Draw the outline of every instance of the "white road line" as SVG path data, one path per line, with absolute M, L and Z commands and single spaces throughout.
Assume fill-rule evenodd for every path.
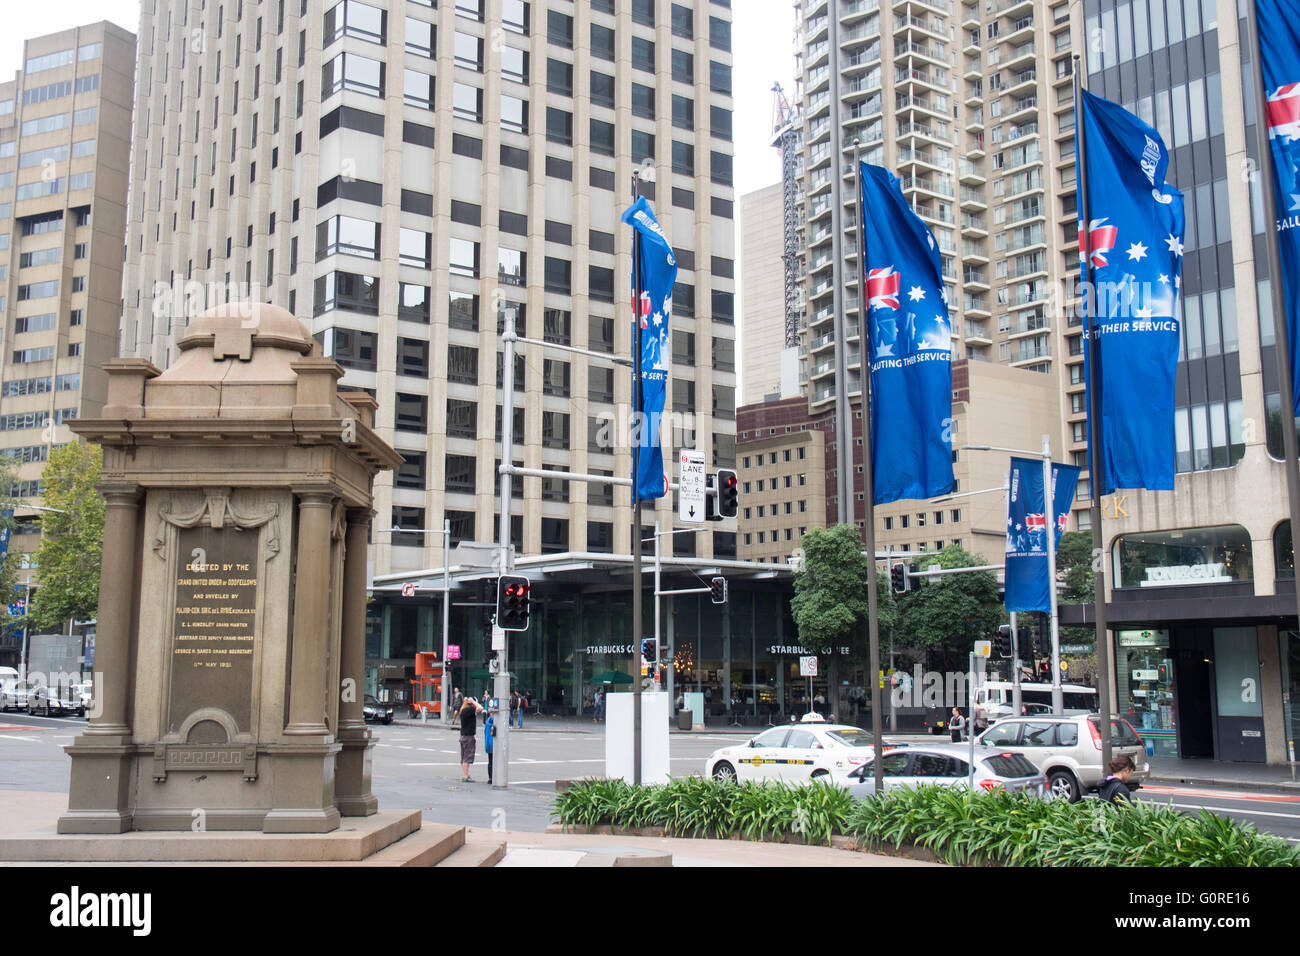
M 40 742 L 41 738 L 23 736 L 8 734 L 0 734 L 0 739 L 9 739 L 26 741 L 31 742 Z
M 1292 814 L 1241 808 L 1216 807 L 1214 806 L 1183 804 L 1170 802 L 1168 805 L 1184 809 L 1204 809 L 1225 815 L 1232 814 L 1238 814 L 1252 816 L 1264 816 L 1295 819 L 1300 819 L 1300 814 Z M 1148 801 L 1154 803 L 1160 803 L 1160 801 Z

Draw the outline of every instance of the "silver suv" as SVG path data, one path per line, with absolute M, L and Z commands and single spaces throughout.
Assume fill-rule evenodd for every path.
M 975 740 L 979 745 L 1013 750 L 1022 754 L 1047 776 L 1049 796 L 1077 802 L 1085 792 L 1097 786 L 1108 774 L 1101 761 L 1100 717 L 1096 714 L 1088 716 L 1071 716 L 1011 717 L 997 722 Z M 1124 718 L 1111 718 L 1112 758 L 1130 756 L 1136 766 L 1131 782 L 1140 784 L 1149 773 L 1145 750 L 1140 738 Z

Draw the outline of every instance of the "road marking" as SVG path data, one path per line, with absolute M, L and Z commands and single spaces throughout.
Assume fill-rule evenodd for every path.
M 1251 816 L 1264 816 L 1294 819 L 1300 819 L 1300 814 L 1272 812 L 1245 808 L 1215 807 L 1202 805 L 1176 803 L 1171 801 L 1168 805 L 1183 809 L 1194 809 L 1199 810 L 1204 809 L 1224 815 L 1233 814 L 1233 813 Z
M 0 739 L 9 739 L 26 741 L 31 742 L 40 742 L 39 738 L 30 737 L 8 734 L 0 734 Z
M 1195 796 L 1213 799 L 1274 803 L 1300 803 L 1300 795 L 1246 793 L 1235 791 L 1209 790 L 1144 784 L 1141 789 L 1145 791 L 1174 795 Z

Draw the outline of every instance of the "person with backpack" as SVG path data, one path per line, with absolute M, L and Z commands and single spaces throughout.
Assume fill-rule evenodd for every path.
M 484 723 L 484 731 L 485 739 L 484 748 L 487 760 L 487 784 L 492 785 L 493 760 L 495 729 L 495 721 L 496 707 L 489 706 Z
M 1131 757 L 1127 756 L 1121 756 L 1111 760 L 1109 767 L 1111 773 L 1100 783 L 1098 796 L 1103 802 L 1121 806 L 1132 804 L 1128 782 L 1136 768 Z

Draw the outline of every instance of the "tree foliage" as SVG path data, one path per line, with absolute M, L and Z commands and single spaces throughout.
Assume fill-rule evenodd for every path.
M 802 536 L 803 566 L 795 576 L 795 595 L 792 601 L 792 611 L 802 645 L 810 651 L 821 652 L 844 642 L 857 643 L 853 638 L 865 632 L 868 616 L 867 588 L 865 584 L 871 565 L 862 551 L 862 537 L 855 525 L 839 524 L 827 529 L 814 528 Z M 878 574 L 878 627 L 881 634 L 887 637 L 896 620 L 896 607 L 886 579 Z
M 60 630 L 67 619 L 92 619 L 97 612 L 105 517 L 104 501 L 96 490 L 103 463 L 102 448 L 75 442 L 51 451 L 43 474 L 45 506 L 54 510 L 45 513 L 42 522 L 42 539 L 37 555 L 37 588 L 29 613 L 29 625 L 41 631 Z
M 1060 604 L 1091 604 L 1094 600 L 1094 577 L 1092 567 L 1093 539 L 1090 532 L 1066 532 L 1062 536 L 1056 551 L 1056 564 L 1058 576 L 1064 575 L 1064 590 L 1060 597 Z M 1094 642 L 1095 628 L 1082 626 L 1061 626 L 1060 639 L 1063 644 L 1090 644 Z M 1072 670 L 1071 677 L 1076 676 Z
M 995 574 L 989 570 L 913 581 L 913 588 L 901 599 L 897 640 L 908 646 L 927 648 L 945 648 L 952 652 L 968 653 L 976 639 L 989 639 L 1004 617 Z M 922 571 L 928 563 L 938 563 L 943 569 L 978 566 L 988 563 L 981 557 L 970 553 L 956 545 L 951 545 L 922 562 Z

